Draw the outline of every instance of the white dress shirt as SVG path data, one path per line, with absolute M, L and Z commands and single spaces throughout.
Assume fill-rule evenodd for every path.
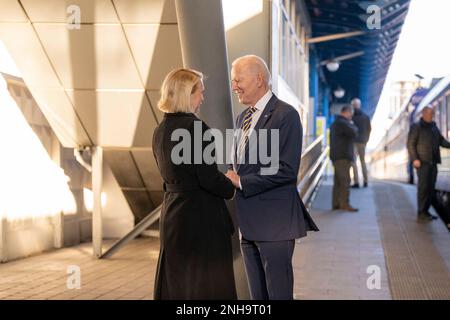
M 271 90 L 268 90 L 257 102 L 254 106 L 255 110 L 255 111 L 252 115 L 252 119 L 250 129 L 249 127 L 248 135 L 250 135 L 254 129 L 255 126 L 263 112 L 269 101 L 272 98 L 273 94 Z M 238 147 L 237 148 L 233 148 L 234 152 L 238 152 L 238 160 L 242 156 L 239 151 L 240 151 Z M 242 142 L 243 144 L 243 139 L 245 139 L 245 135 L 242 135 L 239 142 L 237 146 L 241 145 Z M 239 185 L 241 190 L 242 190 L 242 186 L 239 178 Z M 242 152 L 245 152 L 245 148 L 242 148 Z M 234 155 L 233 153 L 233 157 L 234 159 Z M 252 106 L 247 106 L 250 107 Z M 237 128 L 240 129 L 242 128 Z

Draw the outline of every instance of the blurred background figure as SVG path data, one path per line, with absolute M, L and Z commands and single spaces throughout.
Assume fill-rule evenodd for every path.
M 368 177 L 367 168 L 365 160 L 365 154 L 366 146 L 370 136 L 371 128 L 371 122 L 369 116 L 361 110 L 361 101 L 359 98 L 355 98 L 351 101 L 351 105 L 353 108 L 353 115 L 352 119 L 355 125 L 358 129 L 358 134 L 355 140 L 354 146 L 355 152 L 355 159 L 352 163 L 353 175 L 354 182 L 351 188 L 359 188 L 359 177 L 357 163 L 357 159 L 359 158 L 362 170 L 363 176 L 363 186 L 367 188 L 368 182 Z
M 354 212 L 359 210 L 352 207 L 349 203 L 350 171 L 351 164 L 354 160 L 354 141 L 358 134 L 358 129 L 352 121 L 352 111 L 351 106 L 345 105 L 341 110 L 340 115 L 337 115 L 335 120 L 330 127 L 330 157 L 333 163 L 334 169 L 333 194 L 332 199 L 332 206 L 333 210 L 344 210 Z
M 431 221 L 438 218 L 428 211 L 435 196 L 435 186 L 437 175 L 437 164 L 441 163 L 440 146 L 450 149 L 450 143 L 441 134 L 435 122 L 433 121 L 434 113 L 433 109 L 429 107 L 425 107 L 422 111 L 422 116 L 420 120 L 412 125 L 408 135 L 407 146 L 409 155 L 413 162 L 413 166 L 417 169 L 418 183 L 417 201 L 418 203 L 418 219 Z

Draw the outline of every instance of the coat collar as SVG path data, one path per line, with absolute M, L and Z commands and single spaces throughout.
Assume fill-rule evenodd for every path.
M 436 125 L 435 121 L 433 121 L 429 123 L 425 122 L 422 117 L 421 119 L 420 117 L 420 121 L 419 121 L 421 126 L 424 127 L 432 127 L 436 126 Z
M 164 117 L 190 117 L 197 118 L 197 116 L 193 113 L 177 112 L 175 113 L 164 113 Z
M 348 122 L 349 120 L 343 116 L 339 114 L 337 115 L 336 116 L 336 120 L 343 121 L 344 121 Z

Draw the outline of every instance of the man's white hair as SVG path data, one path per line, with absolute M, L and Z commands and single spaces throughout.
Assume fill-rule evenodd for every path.
M 265 83 L 270 86 L 271 80 L 271 76 L 270 72 L 266 63 L 261 57 L 254 55 L 246 55 L 241 57 L 240 57 L 233 61 L 232 66 L 233 67 L 237 66 L 238 65 L 245 65 L 249 67 L 256 73 L 260 73 L 263 75 Z
M 359 108 L 361 105 L 361 100 L 359 98 L 355 98 L 351 100 L 351 104 L 354 108 L 355 106 L 356 104 Z

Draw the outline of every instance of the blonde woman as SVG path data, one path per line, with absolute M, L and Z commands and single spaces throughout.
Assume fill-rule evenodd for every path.
M 153 140 L 153 152 L 163 179 L 165 191 L 160 220 L 160 237 L 161 245 L 155 284 L 154 299 L 236 299 L 236 292 L 234 280 L 231 236 L 234 231 L 232 222 L 224 200 L 234 197 L 235 190 L 231 182 L 217 168 L 217 164 L 194 163 L 194 139 L 203 139 L 200 135 L 194 136 L 194 126 L 200 126 L 203 133 L 210 128 L 196 116 L 203 100 L 204 86 L 202 73 L 189 69 L 177 69 L 167 74 L 161 89 L 161 97 L 157 106 L 165 113 L 162 121 L 154 131 Z M 172 134 L 177 129 L 183 129 L 190 133 L 191 154 L 181 163 L 174 158 L 173 149 L 181 141 L 172 141 Z M 206 144 L 198 141 L 202 147 L 202 155 Z

